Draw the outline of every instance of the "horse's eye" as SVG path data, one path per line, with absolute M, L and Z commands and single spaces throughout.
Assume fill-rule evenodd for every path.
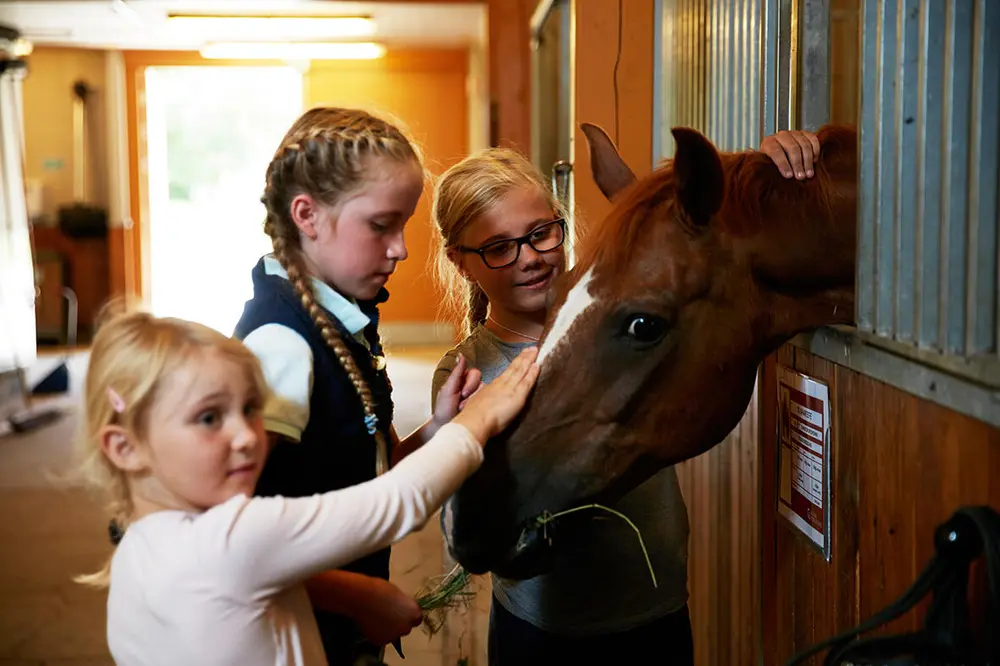
M 637 342 L 644 344 L 650 344 L 659 341 L 664 335 L 667 329 L 666 321 L 662 318 L 654 315 L 646 314 L 637 314 L 630 317 L 627 321 L 626 331 L 628 336 Z

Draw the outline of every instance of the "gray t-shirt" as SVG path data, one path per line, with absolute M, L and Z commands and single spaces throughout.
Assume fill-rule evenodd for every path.
M 576 521 L 575 525 L 585 525 L 588 533 L 561 534 L 564 550 L 560 551 L 558 542 L 554 542 L 557 565 L 550 572 L 525 581 L 510 581 L 493 576 L 493 589 L 496 600 L 516 616 L 544 630 L 565 635 L 588 635 L 620 632 L 636 627 L 678 610 L 687 602 L 687 565 L 688 517 L 675 470 L 672 466 L 662 470 L 616 503 L 612 507 L 630 518 L 641 531 L 659 586 L 654 588 L 642 550 L 633 531 L 624 521 L 595 509 L 593 521 Z M 472 367 L 478 368 L 487 384 L 504 371 L 512 360 L 531 343 L 508 343 L 480 325 L 465 341 L 444 356 L 433 375 L 432 402 L 457 362 L 457 353 L 462 353 Z

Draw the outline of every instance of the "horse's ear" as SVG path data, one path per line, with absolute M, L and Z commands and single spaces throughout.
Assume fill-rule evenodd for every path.
M 591 162 L 591 168 L 594 180 L 605 197 L 610 201 L 618 194 L 636 181 L 636 177 L 621 157 L 611 139 L 599 126 L 588 123 L 581 123 L 581 129 L 588 140 Z
M 677 145 L 673 165 L 673 175 L 677 199 L 692 223 L 701 226 L 707 225 L 710 219 L 721 207 L 724 194 L 724 174 L 720 157 L 714 146 L 701 134 L 695 130 L 681 127 L 671 129 Z

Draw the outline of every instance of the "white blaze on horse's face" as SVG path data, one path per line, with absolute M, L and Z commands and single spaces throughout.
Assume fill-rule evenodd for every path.
M 593 267 L 591 267 L 570 291 L 565 301 L 558 312 L 554 323 L 539 352 L 536 363 L 541 365 L 550 354 L 554 352 L 565 337 L 578 317 L 592 305 L 595 299 L 589 291 L 589 287 L 593 276 Z

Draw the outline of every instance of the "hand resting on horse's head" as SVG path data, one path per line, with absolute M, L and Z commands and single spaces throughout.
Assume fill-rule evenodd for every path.
M 815 174 L 813 168 L 814 163 L 818 160 L 820 153 L 820 144 L 818 136 L 808 132 L 783 130 L 774 135 L 766 137 L 762 142 L 759 151 L 770 157 L 785 179 L 794 177 L 798 180 L 811 179 Z

